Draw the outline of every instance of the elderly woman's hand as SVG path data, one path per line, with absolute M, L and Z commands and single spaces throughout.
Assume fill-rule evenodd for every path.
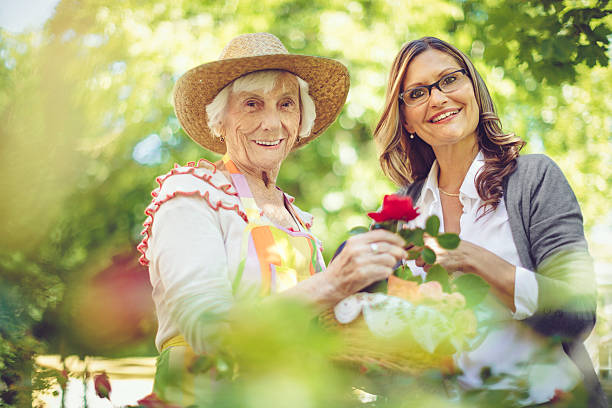
M 345 297 L 357 292 L 372 283 L 385 279 L 393 273 L 395 265 L 407 256 L 407 252 L 403 248 L 404 240 L 396 234 L 383 230 L 376 230 L 354 236 L 347 240 L 343 249 L 328 267 L 325 273 L 329 282 L 338 294 Z

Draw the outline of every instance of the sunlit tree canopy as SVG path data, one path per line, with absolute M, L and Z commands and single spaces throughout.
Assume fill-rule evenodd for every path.
M 75 338 L 64 324 L 74 318 L 79 286 L 112 264 L 112 257 L 135 251 L 155 178 L 173 166 L 202 158 L 217 160 L 219 156 L 202 149 L 183 132 L 172 108 L 172 89 L 178 77 L 192 67 L 216 59 L 227 41 L 241 33 L 267 31 L 279 37 L 291 52 L 340 59 L 349 69 L 352 84 L 346 105 L 338 119 L 322 136 L 287 158 L 277 184 L 296 198 L 297 205 L 315 215 L 314 233 L 323 241 L 327 261 L 352 227 L 369 224 L 365 213 L 379 207 L 383 195 L 397 189 L 381 172 L 371 134 L 381 112 L 390 64 L 403 43 L 426 35 L 437 36 L 456 45 L 472 58 L 491 91 L 505 131 L 516 133 L 528 142 L 524 151 L 549 154 L 562 168 L 581 203 L 586 227 L 611 224 L 609 199 L 612 188 L 612 75 L 610 68 L 611 6 L 605 0 L 521 1 L 430 0 L 426 1 L 374 0 L 228 0 L 120 1 L 62 0 L 43 29 L 16 34 L 0 29 L 0 168 L 4 196 L 0 203 L 0 305 L 0 355 L 0 371 L 10 367 L 20 373 L 14 362 L 28 359 L 36 352 L 95 353 L 80 337 Z M 143 353 L 150 353 L 152 327 L 146 326 L 138 340 L 149 342 Z

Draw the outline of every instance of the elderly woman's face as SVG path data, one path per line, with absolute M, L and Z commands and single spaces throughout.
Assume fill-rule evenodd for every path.
M 301 119 L 299 88 L 297 80 L 291 73 L 280 73 L 275 85 L 270 92 L 259 91 L 231 93 L 229 97 L 226 113 L 222 124 L 225 131 L 225 135 L 227 150 L 233 161 L 245 168 L 255 171 L 268 171 L 278 169 L 291 150 L 297 138 Z

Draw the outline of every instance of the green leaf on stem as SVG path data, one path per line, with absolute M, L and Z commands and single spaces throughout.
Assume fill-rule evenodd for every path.
M 367 228 L 363 226 L 357 226 L 349 230 L 348 234 L 351 236 L 352 236 L 367 232 L 369 231 L 368 228 Z
M 397 222 L 399 221 L 394 220 L 390 220 L 388 221 L 378 222 L 374 224 L 371 228 L 372 230 L 383 229 L 388 231 L 395 232 L 397 228 Z
M 420 246 L 420 247 L 424 246 L 423 235 L 424 231 L 418 227 L 413 230 L 409 229 L 399 229 L 398 234 L 406 241 L 406 245 L 412 244 L 416 246 Z
M 410 260 L 414 260 L 418 259 L 421 254 L 421 251 L 419 250 L 409 250 L 408 253 L 408 258 L 406 258 Z
M 408 277 L 404 280 L 408 281 L 412 281 L 417 283 L 420 284 L 424 283 L 424 280 L 421 275 L 412 275 L 412 273 L 410 272 Z
M 425 229 L 428 234 L 434 237 L 436 237 L 438 234 L 440 226 L 440 220 L 436 215 L 432 215 L 427 219 L 426 223 L 426 227 Z
M 489 290 L 490 286 L 484 279 L 479 276 L 472 273 L 468 273 L 460 276 L 453 281 L 453 282 L 457 289 L 465 298 L 467 307 L 474 307 L 484 300 Z
M 387 279 L 386 279 L 373 283 L 362 290 L 362 291 L 370 293 L 384 293 L 386 294 L 388 290 L 388 283 Z
M 415 233 L 415 231 L 410 229 L 399 229 L 398 234 L 403 238 L 404 238 L 406 245 L 413 244 L 414 237 Z
M 408 280 L 408 279 L 412 274 L 408 268 L 405 267 L 407 266 L 402 265 L 402 266 L 398 268 L 394 271 L 394 275 L 404 280 Z
M 424 247 L 421 254 L 423 261 L 427 264 L 432 265 L 434 264 L 436 260 L 436 256 L 435 252 L 428 247 Z
M 414 230 L 414 236 L 413 243 L 417 246 L 421 247 L 425 246 L 424 239 L 423 240 L 424 230 L 422 229 L 418 228 Z
M 444 233 L 436 237 L 438 243 L 442 248 L 451 250 L 457 248 L 460 242 L 460 239 L 458 235 L 454 233 Z
M 451 291 L 449 279 L 449 276 L 445 268 L 438 264 L 433 264 L 429 269 L 427 273 L 425 281 L 427 282 L 432 281 L 436 281 L 440 283 L 442 287 L 445 292 L 449 292 Z

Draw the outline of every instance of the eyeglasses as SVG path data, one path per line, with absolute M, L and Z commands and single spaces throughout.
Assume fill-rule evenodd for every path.
M 468 79 L 467 71 L 464 69 L 460 69 L 447 74 L 438 81 L 429 85 L 425 85 L 409 89 L 399 95 L 399 99 L 408 106 L 416 106 L 425 103 L 429 98 L 431 94 L 431 90 L 435 87 L 444 93 L 449 93 L 458 89 L 466 83 Z

